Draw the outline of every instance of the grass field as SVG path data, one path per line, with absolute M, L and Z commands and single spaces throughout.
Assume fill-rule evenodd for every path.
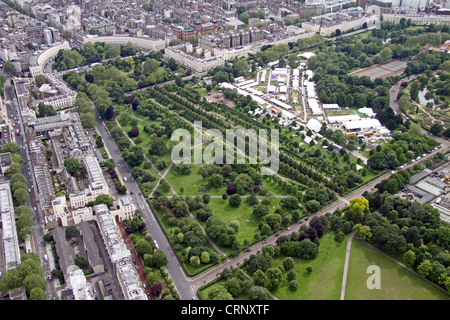
M 201 174 L 199 173 L 200 165 L 192 165 L 192 169 L 189 175 L 180 174 L 175 171 L 173 166 L 166 176 L 167 181 L 173 186 L 177 193 L 181 195 L 202 195 L 203 186 L 205 186 L 208 184 L 208 180 L 203 178 Z M 227 187 L 223 186 L 220 188 L 211 188 L 206 192 L 210 195 L 221 195 L 225 193 Z M 181 192 L 181 188 L 185 189 Z
M 359 240 L 355 239 L 352 244 L 347 281 L 345 299 L 348 300 L 448 300 L 449 296 L 439 290 L 409 271 L 373 249 Z M 366 282 L 370 275 L 366 271 L 369 265 L 375 265 L 379 266 L 381 275 L 381 289 L 367 289 Z
M 286 270 L 283 274 L 283 284 L 277 289 L 272 292 L 279 300 L 339 300 L 342 282 L 346 247 L 347 243 L 347 235 L 341 244 L 334 240 L 334 233 L 328 231 L 320 240 L 319 252 L 316 258 L 312 260 L 307 260 L 298 258 L 294 258 L 295 265 L 294 270 L 297 275 L 298 289 L 294 292 L 288 289 L 289 282 L 286 278 Z M 270 267 L 281 265 L 285 257 L 275 258 Z M 310 265 L 314 270 L 310 273 L 305 269 Z
M 255 233 L 259 232 L 258 225 L 264 219 L 253 214 L 253 207 L 247 204 L 246 198 L 242 198 L 241 205 L 237 208 L 231 207 L 229 204 L 229 200 L 223 200 L 220 198 L 211 198 L 208 205 L 212 210 L 213 214 L 221 219 L 228 226 L 232 220 L 237 220 L 240 225 L 240 229 L 235 235 L 237 240 L 242 244 L 245 239 L 248 239 L 252 243 L 258 240 L 254 238 Z M 280 198 L 272 198 L 272 206 L 269 210 L 269 214 L 274 212 L 276 208 L 279 208 L 279 204 Z M 224 251 L 229 254 L 226 248 Z

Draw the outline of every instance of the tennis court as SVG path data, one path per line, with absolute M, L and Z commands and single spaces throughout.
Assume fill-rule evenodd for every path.
M 372 67 L 353 74 L 351 75 L 360 77 L 363 76 L 368 76 L 372 80 L 379 78 L 386 78 L 390 76 L 398 75 L 402 74 L 406 67 L 406 62 L 398 60 L 394 60 L 384 64 Z

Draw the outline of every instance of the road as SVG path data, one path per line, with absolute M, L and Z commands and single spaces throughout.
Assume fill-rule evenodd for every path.
M 211 269 L 190 281 L 190 283 L 194 290 L 197 291 L 199 287 L 215 279 L 219 273 L 220 273 L 226 268 L 233 266 L 239 266 L 254 253 L 262 250 L 262 247 L 267 244 L 277 245 L 276 243 L 278 236 L 274 235 L 267 239 L 266 238 L 266 243 L 260 242 L 251 247 L 252 251 L 247 251 L 215 268 Z M 369 183 L 347 195 L 339 198 L 339 199 L 330 205 L 309 217 L 310 219 L 316 216 L 321 216 L 333 212 L 338 209 L 342 209 L 349 204 L 351 199 L 362 196 L 365 191 L 373 192 L 377 184 L 383 180 L 389 178 L 393 173 L 389 171 Z M 427 159 L 448 148 L 449 141 L 445 140 L 446 144 L 443 144 L 442 148 L 432 152 L 414 163 L 411 163 L 405 166 L 405 169 Z M 288 235 L 294 231 L 300 231 L 297 226 L 301 226 L 303 224 L 309 224 L 306 221 L 291 227 L 290 230 L 287 230 L 279 233 L 279 236 Z
M 14 86 L 6 85 L 5 90 L 5 98 L 4 103 L 11 116 L 11 120 L 14 124 L 13 130 L 11 130 L 16 142 L 20 148 L 19 153 L 24 160 L 22 172 L 29 182 L 30 198 L 25 204 L 34 212 L 32 230 L 32 235 L 30 238 L 31 251 L 39 255 L 41 259 L 41 264 L 45 270 L 47 280 L 48 280 L 47 294 L 52 297 L 56 297 L 57 293 L 56 289 L 58 280 L 50 280 L 47 278 L 50 274 L 53 268 L 50 260 L 52 256 L 50 245 L 42 239 L 47 231 L 44 226 L 44 215 L 39 201 L 39 197 L 37 193 L 38 187 L 34 173 L 34 168 L 31 162 L 31 158 L 29 153 L 28 144 L 21 113 L 20 111 L 22 107 L 19 102 L 17 92 Z M 49 257 L 49 261 L 44 261 L 43 257 L 45 254 Z M 16 135 L 15 131 L 18 127 L 20 131 L 20 136 Z M 9 84 L 9 81 L 4 82 Z
M 132 177 L 130 171 L 109 131 L 105 126 L 98 113 L 96 117 L 97 123 L 97 129 L 102 137 L 105 146 L 111 158 L 115 160 L 117 171 L 122 178 L 127 177 L 125 184 L 129 192 L 133 202 L 142 212 L 142 216 L 143 220 L 146 224 L 149 234 L 158 244 L 160 248 L 166 255 L 168 259 L 167 269 L 179 294 L 181 299 L 186 300 L 190 300 L 195 295 L 190 285 L 183 268 L 173 250 L 153 211 L 147 202 L 145 196 L 141 194 L 140 188 L 137 183 Z M 91 102 L 91 106 L 95 109 Z

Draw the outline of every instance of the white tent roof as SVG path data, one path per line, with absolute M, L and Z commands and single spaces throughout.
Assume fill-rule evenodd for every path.
M 328 121 L 331 123 L 335 123 L 338 122 L 342 123 L 350 121 L 357 121 L 361 119 L 361 117 L 357 115 L 353 114 L 349 115 L 332 116 L 328 117 Z
M 313 113 L 313 115 L 319 115 L 321 114 L 321 110 L 318 103 L 316 99 L 308 99 L 308 104 L 311 109 Z
M 319 132 L 322 126 L 320 122 L 317 119 L 311 118 L 306 125 L 310 130 L 317 132 Z
M 370 118 L 372 119 L 362 119 L 358 121 L 353 121 L 345 122 L 344 125 L 347 130 L 358 129 L 368 129 L 374 127 L 381 127 L 381 123 L 376 119 Z

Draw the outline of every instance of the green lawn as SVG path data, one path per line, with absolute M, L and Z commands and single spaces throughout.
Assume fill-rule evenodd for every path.
M 237 220 L 240 224 L 240 229 L 235 235 L 237 240 L 242 244 L 245 239 L 248 239 L 251 244 L 259 240 L 254 238 L 255 233 L 259 232 L 258 225 L 263 219 L 253 214 L 253 207 L 247 204 L 246 198 L 242 198 L 241 205 L 237 208 L 231 207 L 229 204 L 229 200 L 223 200 L 220 198 L 211 198 L 208 205 L 212 210 L 214 215 L 220 218 L 228 226 L 232 220 Z M 272 206 L 269 210 L 269 214 L 274 212 L 276 208 L 279 208 L 279 204 L 280 198 L 272 198 Z M 228 247 L 223 251 L 227 252 Z
M 315 259 L 309 260 L 294 258 L 295 265 L 294 270 L 297 276 L 298 288 L 295 292 L 289 290 L 288 286 L 289 282 L 286 277 L 287 271 L 283 272 L 283 282 L 280 287 L 272 292 L 279 300 L 339 300 L 342 283 L 345 255 L 347 243 L 347 235 L 341 244 L 334 240 L 335 235 L 331 232 L 327 232 L 320 240 L 319 253 Z M 282 260 L 286 257 L 282 256 L 274 259 L 270 267 L 275 267 L 282 264 Z M 308 266 L 312 266 L 313 270 L 311 273 L 306 270 Z
M 207 186 L 208 180 L 203 178 L 199 171 L 201 167 L 200 165 L 192 165 L 192 169 L 190 174 L 186 175 L 177 173 L 173 166 L 166 176 L 166 179 L 173 188 L 181 195 L 203 195 L 202 188 Z M 207 193 L 210 195 L 220 195 L 224 194 L 226 190 L 225 186 L 218 189 L 214 188 L 208 189 Z M 185 189 L 181 192 L 181 188 Z
M 414 274 L 368 246 L 359 240 L 355 239 L 352 244 L 345 296 L 345 300 L 448 300 L 449 296 L 431 285 Z M 371 265 L 376 265 L 380 267 L 381 283 L 381 289 L 367 289 L 366 282 L 370 275 L 366 273 L 367 269 Z

